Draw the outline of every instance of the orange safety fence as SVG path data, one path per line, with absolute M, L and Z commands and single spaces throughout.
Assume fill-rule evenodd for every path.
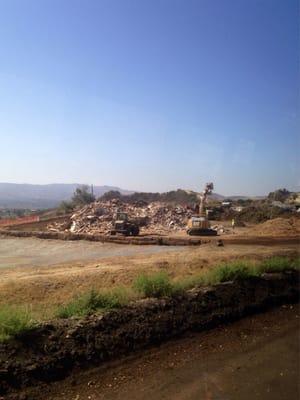
M 0 219 L 0 226 L 9 226 L 23 224 L 37 222 L 41 219 L 40 218 L 38 215 L 30 215 L 32 216 L 27 216 L 16 218 L 8 218 Z

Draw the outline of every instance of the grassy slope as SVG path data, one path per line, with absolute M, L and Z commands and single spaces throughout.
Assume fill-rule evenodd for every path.
M 285 257 L 273 257 L 260 262 L 246 261 L 237 261 L 218 265 L 214 268 L 191 278 L 183 278 L 180 280 L 172 281 L 166 272 L 160 272 L 148 275 L 144 274 L 139 275 L 134 281 L 131 289 L 119 287 L 109 291 L 97 291 L 93 289 L 83 294 L 77 296 L 70 302 L 62 305 L 53 313 L 55 317 L 62 318 L 68 318 L 74 316 L 82 316 L 113 309 L 123 307 L 131 301 L 138 298 L 155 297 L 159 298 L 164 297 L 175 296 L 191 288 L 203 285 L 210 285 L 238 279 L 244 279 L 250 276 L 258 276 L 266 272 L 281 272 L 287 270 L 300 268 L 300 259 L 296 259 L 292 260 Z M 3 306 L 0 309 L 0 341 L 3 341 L 29 330 L 36 324 L 29 310 L 18 307 Z

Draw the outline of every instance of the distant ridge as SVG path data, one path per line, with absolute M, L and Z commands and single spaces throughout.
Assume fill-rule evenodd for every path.
M 70 200 L 76 188 L 82 186 L 82 184 L 75 183 L 67 184 L 40 184 L 42 185 L 30 184 L 2 183 L 0 181 L 0 208 L 17 208 L 40 209 L 54 208 L 64 201 Z M 101 196 L 105 193 L 111 191 L 118 191 L 124 195 L 129 195 L 135 192 L 116 187 L 104 185 L 102 186 L 93 186 L 93 190 L 96 198 Z M 238 199 L 254 199 L 265 198 L 262 196 L 253 197 L 247 196 L 224 196 L 217 193 L 213 193 L 209 197 L 211 199 L 221 201 L 227 199 L 237 200 Z M 185 190 L 186 193 L 191 194 L 197 194 L 197 192 Z
M 70 200 L 76 188 L 82 186 L 82 184 L 73 183 L 71 184 L 47 184 L 43 185 L 27 184 L 5 183 L 0 183 L 0 208 L 18 208 L 41 209 L 56 207 L 61 201 Z M 129 194 L 133 193 L 132 191 L 124 190 L 117 187 L 104 185 L 105 186 L 93 186 L 93 190 L 96 197 L 98 197 L 109 191 L 116 190 L 123 194 Z

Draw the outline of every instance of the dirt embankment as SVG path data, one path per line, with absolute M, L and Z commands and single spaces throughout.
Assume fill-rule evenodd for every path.
M 265 222 L 257 225 L 249 229 L 248 233 L 249 235 L 268 236 L 300 236 L 300 218 L 283 218 L 279 217 L 279 218 L 272 219 Z
M 154 235 L 129 237 L 123 236 L 92 234 L 82 233 L 60 232 L 32 231 L 0 230 L 0 235 L 16 237 L 34 237 L 42 239 L 48 239 L 69 240 L 74 241 L 79 240 L 83 240 L 106 243 L 126 244 L 143 245 L 154 245 L 177 246 L 186 246 L 199 245 L 202 243 L 206 243 L 210 239 L 185 236 L 162 236 Z
M 179 340 L 173 340 L 162 346 L 153 346 L 145 351 L 141 351 L 134 357 L 125 357 L 118 361 L 107 363 L 91 370 L 77 372 L 60 382 L 40 386 L 26 391 L 29 400 L 121 400 L 125 399 L 136 400 L 195 400 L 204 399 L 257 400 L 300 400 L 299 363 L 300 344 L 299 339 L 300 328 L 299 323 L 299 305 L 283 305 L 267 312 L 249 316 L 230 324 L 222 324 L 218 327 L 209 331 L 188 333 Z
M 267 274 L 263 277 L 250 278 L 245 280 L 221 284 L 210 287 L 191 290 L 181 297 L 157 300 L 153 299 L 138 302 L 121 310 L 110 312 L 102 316 L 93 316 L 80 320 L 71 320 L 49 323 L 42 326 L 15 341 L 0 346 L 0 393 L 7 393 L 14 390 L 60 379 L 66 376 L 76 367 L 84 367 L 96 365 L 105 360 L 111 359 L 136 350 L 177 336 L 188 330 L 202 330 L 216 325 L 221 322 L 235 319 L 254 311 L 263 309 L 269 306 L 297 301 L 299 297 L 300 272 L 292 271 L 281 274 Z

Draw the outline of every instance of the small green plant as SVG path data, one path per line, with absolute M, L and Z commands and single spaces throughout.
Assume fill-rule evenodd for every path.
M 140 294 L 144 297 L 155 297 L 159 298 L 160 297 L 171 296 L 174 292 L 174 287 L 171 282 L 169 277 L 166 272 L 162 271 L 154 274 L 148 275 L 143 274 L 138 276 L 135 280 L 133 284 L 133 288 Z
M 203 273 L 187 277 L 173 283 L 174 292 L 177 293 L 181 293 L 189 289 L 190 289 L 201 286 L 205 284 L 205 275 L 206 274 Z
M 0 342 L 7 340 L 11 338 L 19 335 L 33 328 L 35 324 L 31 316 L 31 313 L 26 309 L 9 306 L 3 306 L 0 310 Z
M 297 263 L 297 261 L 291 261 L 289 258 L 285 257 L 274 256 L 274 257 L 269 258 L 261 262 L 258 268 L 260 272 L 282 272 L 282 271 L 294 268 Z
M 214 284 L 222 282 L 230 281 L 238 279 L 244 279 L 250 276 L 258 275 L 253 265 L 245 262 L 239 261 L 235 261 L 237 262 L 228 263 L 217 266 L 209 271 L 204 275 L 204 280 L 205 284 Z
M 57 316 L 60 318 L 68 318 L 72 316 L 82 316 L 91 314 L 99 310 L 108 310 L 121 307 L 128 303 L 128 296 L 126 290 L 122 288 L 117 288 L 110 291 L 102 292 L 98 292 L 93 289 L 87 293 L 76 296 L 72 301 L 67 304 L 60 307 L 57 312 Z

